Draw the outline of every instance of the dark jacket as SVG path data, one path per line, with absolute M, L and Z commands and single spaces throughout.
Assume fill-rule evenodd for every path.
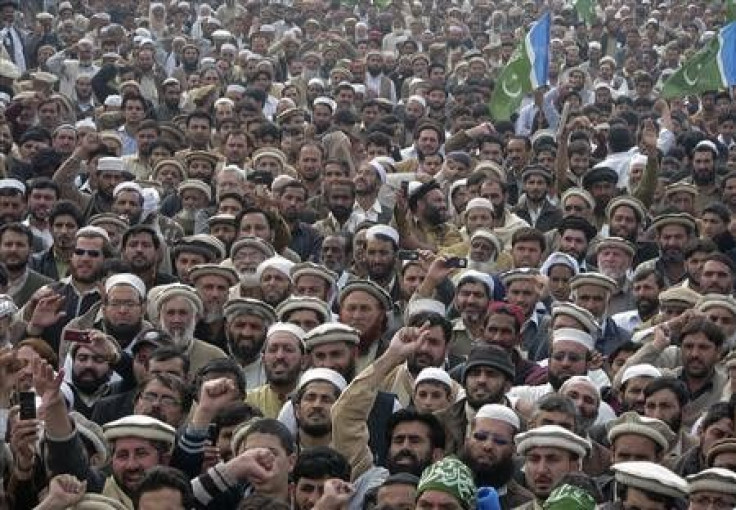
M 527 222 L 531 226 L 543 232 L 547 232 L 558 227 L 563 217 L 562 211 L 548 200 L 544 199 L 540 212 L 535 223 L 533 222 L 527 203 L 521 203 L 512 211 L 519 217 Z
M 29 268 L 26 280 L 21 288 L 12 296 L 15 303 L 20 309 L 33 295 L 37 290 L 45 285 L 53 283 L 53 280 Z
M 58 271 L 54 254 L 53 247 L 52 247 L 42 252 L 33 254 L 29 262 L 29 267 L 33 270 L 53 280 L 58 281 L 60 278 Z

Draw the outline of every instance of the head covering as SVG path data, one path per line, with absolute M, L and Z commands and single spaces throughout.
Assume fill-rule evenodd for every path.
M 517 451 L 520 455 L 524 455 L 532 449 L 538 447 L 549 447 L 561 449 L 572 453 L 576 455 L 580 458 L 584 458 L 591 449 L 591 445 L 589 441 L 566 429 L 557 425 L 545 425 L 530 430 L 524 433 L 518 434 L 515 439 L 517 447 Z
M 279 255 L 276 255 L 261 262 L 257 268 L 256 274 L 259 281 L 266 269 L 274 269 L 287 277 L 291 282 L 291 270 L 294 265 L 294 262 Z
M 13 300 L 11 296 L 4 294 L 0 294 L 0 318 L 11 317 L 15 315 L 19 311 Z
M 478 419 L 489 419 L 502 421 L 512 426 L 518 432 L 521 428 L 521 423 L 517 414 L 510 408 L 506 406 L 498 404 L 484 404 L 477 412 L 475 418 Z
M 629 256 L 633 258 L 636 252 L 637 248 L 634 244 L 627 240 L 620 237 L 611 236 L 611 237 L 604 238 L 594 242 L 593 249 L 597 256 L 602 249 L 613 248 L 621 250 Z
M 559 265 L 567 266 L 572 272 L 574 276 L 580 273 L 580 269 L 577 260 L 568 254 L 561 252 L 552 252 L 541 266 L 540 273 L 545 276 L 549 277 L 549 273 L 552 267 Z
M 472 347 L 462 371 L 462 380 L 464 384 L 468 372 L 473 368 L 480 366 L 488 367 L 497 370 L 506 376 L 509 381 L 513 381 L 515 377 L 516 371 L 515 367 L 508 353 L 503 349 L 495 345 L 483 344 L 478 344 Z
M 347 383 L 344 377 L 334 370 L 327 368 L 310 368 L 303 373 L 300 378 L 296 389 L 299 390 L 309 383 L 316 381 L 322 381 L 331 383 L 333 385 L 341 392 L 347 387 Z
M 369 280 L 353 280 L 344 286 L 339 295 L 339 304 L 341 305 L 347 296 L 354 291 L 362 291 L 367 293 L 374 297 L 381 304 L 385 311 L 389 311 L 393 309 L 392 300 L 388 293 L 381 287 L 377 284 Z
M 303 347 L 304 343 L 303 341 L 305 334 L 304 330 L 300 327 L 296 325 L 282 322 L 278 322 L 269 327 L 266 336 L 266 340 L 268 340 L 272 337 L 277 334 L 284 333 L 289 334 L 296 338 Z
M 608 439 L 612 445 L 619 436 L 632 434 L 645 437 L 653 441 L 663 451 L 668 451 L 677 438 L 668 425 L 659 419 L 644 417 L 633 411 L 630 411 L 607 423 L 606 427 L 608 431 Z
M 146 297 L 146 288 L 145 284 L 137 275 L 130 273 L 121 273 L 119 274 L 115 274 L 109 277 L 105 281 L 105 295 L 109 294 L 112 288 L 119 285 L 127 285 L 134 288 L 138 293 L 142 299 Z
M 360 332 L 354 328 L 345 324 L 339 323 L 327 323 L 318 326 L 305 334 L 304 341 L 308 351 L 312 350 L 316 346 L 338 342 L 343 342 L 353 345 L 357 345 L 360 340 Z
M 275 254 L 273 247 L 267 242 L 255 236 L 246 236 L 234 242 L 230 250 L 230 256 L 232 259 L 239 250 L 245 247 L 252 247 L 260 251 L 268 258 L 273 257 Z
M 380 236 L 388 238 L 393 241 L 394 245 L 398 246 L 399 242 L 399 235 L 397 231 L 393 228 L 387 225 L 382 225 L 378 224 L 371 227 L 366 230 L 366 240 L 373 240 L 380 239 L 376 236 Z
M 594 351 L 595 343 L 592 336 L 588 333 L 577 329 L 569 328 L 560 328 L 553 331 L 552 339 L 553 344 L 562 341 L 568 341 L 577 343 L 585 347 L 589 351 Z
M 310 296 L 290 296 L 280 303 L 275 310 L 278 320 L 285 321 L 289 314 L 297 310 L 312 310 L 317 314 L 322 323 L 328 322 L 332 320 L 332 314 L 327 303 L 318 298 Z
M 247 298 L 231 298 L 225 304 L 223 308 L 224 314 L 227 322 L 231 322 L 235 317 L 253 315 L 259 317 L 266 322 L 267 327 L 276 322 L 276 315 L 272 307 L 266 303 L 257 299 Z
M 571 484 L 563 484 L 555 488 L 550 494 L 542 506 L 543 510 L 594 510 L 596 507 L 596 502 L 593 496 L 588 492 L 582 488 Z
M 552 320 L 553 322 L 558 315 L 563 315 L 571 317 L 581 323 L 581 324 L 585 331 L 592 335 L 597 335 L 600 326 L 590 311 L 573 303 L 565 302 L 558 302 L 553 305 L 552 310 Z
M 419 383 L 426 382 L 438 382 L 443 384 L 452 390 L 453 384 L 452 379 L 444 369 L 436 367 L 426 367 L 420 371 L 414 382 L 413 386 L 415 389 Z
M 483 284 L 486 289 L 487 294 L 490 299 L 494 293 L 494 283 L 492 277 L 488 274 L 477 270 L 467 269 L 460 273 L 455 282 L 455 288 L 457 289 L 465 283 L 470 282 L 479 283 Z
M 644 377 L 657 378 L 662 376 L 662 372 L 651 364 L 643 363 L 630 366 L 624 370 L 620 383 L 622 386 L 629 380 L 636 377 Z
M 600 273 L 592 272 L 584 272 L 586 273 L 581 273 L 573 277 L 570 281 L 570 289 L 573 291 L 582 286 L 589 285 L 600 287 L 604 289 L 611 294 L 615 292 L 618 288 L 616 281 L 609 277 Z
M 0 180 L 0 189 L 13 189 L 24 195 L 26 192 L 26 187 L 24 183 L 17 179 L 13 178 L 5 178 Z
M 239 282 L 239 277 L 236 271 L 232 268 L 216 264 L 209 263 L 207 264 L 200 264 L 192 267 L 189 273 L 189 278 L 192 283 L 194 283 L 201 277 L 211 275 L 218 276 L 224 279 L 231 287 L 235 285 Z
M 660 304 L 671 303 L 678 303 L 690 307 L 695 307 L 702 296 L 691 288 L 675 286 L 660 292 L 659 297 Z
M 709 468 L 687 477 L 688 487 L 688 491 L 691 495 L 698 492 L 713 492 L 736 496 L 736 473 L 730 470 L 722 468 Z
M 690 232 L 697 232 L 697 224 L 695 219 L 690 214 L 684 213 L 665 213 L 657 216 L 652 223 L 652 226 L 658 231 L 664 227 L 670 225 L 677 225 L 685 227 Z
M 624 462 L 612 465 L 612 469 L 615 474 L 615 478 L 616 482 L 629 487 L 633 487 L 665 496 L 679 499 L 687 497 L 688 487 L 684 479 L 678 476 L 668 469 L 658 464 L 645 461 L 636 461 L 634 462 Z
M 108 423 L 103 426 L 103 433 L 106 440 L 111 443 L 118 439 L 133 437 L 152 441 L 165 443 L 169 449 L 173 448 L 175 437 L 175 429 L 171 426 L 155 418 L 144 415 L 130 415 Z
M 426 491 L 437 491 L 446 493 L 455 498 L 464 510 L 475 509 L 477 492 L 473 473 L 468 466 L 453 456 L 448 456 L 428 466 L 423 472 L 417 488 L 417 499 Z
M 736 300 L 733 296 L 718 294 L 707 294 L 702 297 L 698 301 L 695 308 L 701 312 L 705 312 L 710 309 L 715 308 L 722 308 L 727 310 L 736 317 Z

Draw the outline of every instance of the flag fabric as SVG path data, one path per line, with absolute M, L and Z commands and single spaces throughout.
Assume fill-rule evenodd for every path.
M 595 0 L 575 0 L 574 5 L 579 17 L 589 26 L 591 26 L 596 17 L 596 11 Z M 729 0 L 732 1 L 736 1 L 736 0 Z
M 548 83 L 551 13 L 547 12 L 532 26 L 501 73 L 496 83 L 490 104 L 491 115 L 496 120 L 509 120 L 511 116 L 520 106 L 523 96 Z
M 736 21 L 736 0 L 726 0 L 726 17 L 728 22 L 735 21 Z
M 700 93 L 736 85 L 736 22 L 732 22 L 721 30 L 705 47 L 682 65 L 663 85 L 661 96 L 666 99 Z

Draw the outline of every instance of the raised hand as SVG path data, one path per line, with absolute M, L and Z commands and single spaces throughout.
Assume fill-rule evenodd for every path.
M 45 329 L 55 324 L 67 314 L 63 309 L 65 298 L 55 293 L 53 293 L 44 297 L 40 298 L 33 310 L 32 316 L 29 321 L 30 326 L 37 329 Z
M 9 397 L 12 390 L 16 382 L 18 372 L 20 371 L 23 366 L 23 362 L 17 358 L 17 353 L 13 348 L 5 347 L 0 349 L 0 399 Z
M 10 447 L 13 454 L 14 464 L 18 474 L 24 478 L 30 478 L 34 466 L 35 460 L 36 446 L 38 442 L 39 434 L 39 421 L 35 419 L 23 420 L 19 419 L 13 424 L 10 439 Z
M 64 370 L 62 369 L 55 373 L 53 367 L 41 358 L 35 358 L 33 364 L 33 384 L 37 394 L 41 396 L 43 407 L 47 407 L 62 398 L 60 388 L 64 375 Z
M 395 356 L 403 361 L 416 351 L 419 345 L 429 330 L 429 324 L 425 323 L 420 327 L 404 327 L 398 330 L 392 339 L 387 349 L 387 354 Z
M 317 510 L 337 510 L 346 508 L 355 492 L 353 485 L 340 479 L 329 479 L 325 481 L 323 488 L 323 494 L 316 503 L 314 509 Z
M 49 489 L 46 497 L 39 507 L 45 510 L 58 509 L 65 509 L 73 506 L 80 502 L 86 493 L 87 481 L 80 481 L 72 475 L 63 474 L 55 476 L 49 483 Z
M 247 450 L 236 456 L 226 463 L 225 468 L 228 474 L 238 480 L 243 481 L 247 480 L 256 485 L 260 485 L 271 479 L 276 475 L 275 466 L 275 455 L 269 450 L 265 448 L 255 448 Z

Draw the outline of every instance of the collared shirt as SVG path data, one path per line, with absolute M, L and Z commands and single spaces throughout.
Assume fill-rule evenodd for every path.
M 242 367 L 246 380 L 246 388 L 255 388 L 266 384 L 266 379 L 265 372 L 262 361 L 262 356 L 259 354 L 257 359 L 247 365 Z
M 138 150 L 137 143 L 134 137 L 129 134 L 125 128 L 125 126 L 121 126 L 117 131 L 121 138 L 122 143 L 122 147 L 121 156 L 130 156 L 136 154 Z
M 377 198 L 368 210 L 362 208 L 358 201 L 355 202 L 353 208 L 354 213 L 362 216 L 362 221 L 369 220 L 367 221 L 377 222 L 380 214 L 382 213 L 383 209 Z
M 247 392 L 246 402 L 259 408 L 263 412 L 264 417 L 276 419 L 281 409 L 288 398 L 287 394 L 280 394 L 273 390 L 269 384 L 265 384 Z
M 364 216 L 354 210 L 342 226 L 330 211 L 326 218 L 315 223 L 314 227 L 324 236 L 332 235 L 340 233 L 348 233 L 353 234 L 360 223 L 364 220 Z

